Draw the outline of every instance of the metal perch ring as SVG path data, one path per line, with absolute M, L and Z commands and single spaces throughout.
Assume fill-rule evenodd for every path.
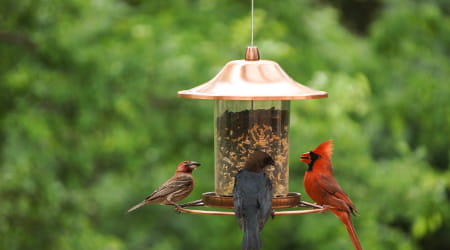
M 183 204 L 176 206 L 176 210 L 179 212 L 190 213 L 194 214 L 217 215 L 225 215 L 234 216 L 235 214 L 234 212 L 214 211 L 201 210 L 191 209 L 187 209 L 184 207 L 201 206 L 205 206 L 203 200 L 197 200 L 195 201 Z M 318 213 L 326 211 L 327 208 L 310 203 L 302 201 L 300 201 L 297 206 L 298 207 L 309 207 L 312 209 L 306 210 L 281 211 L 274 211 L 273 216 L 279 215 L 288 215 L 301 214 Z

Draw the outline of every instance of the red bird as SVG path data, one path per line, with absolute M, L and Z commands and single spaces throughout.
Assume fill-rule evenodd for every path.
M 194 180 L 192 175 L 192 171 L 197 167 L 200 166 L 200 163 L 192 161 L 183 161 L 177 165 L 176 171 L 173 177 L 168 180 L 157 189 L 143 201 L 128 210 L 127 212 L 130 212 L 146 204 L 158 203 L 165 205 L 171 205 L 178 206 L 177 202 L 187 197 L 192 191 L 194 187 Z
M 345 226 L 348 232 L 354 246 L 356 250 L 361 250 L 362 248 L 350 217 L 350 213 L 354 215 L 358 213 L 356 207 L 334 178 L 331 161 L 332 151 L 333 149 L 332 140 L 328 140 L 318 146 L 318 147 L 311 151 L 300 155 L 300 160 L 306 163 L 309 167 L 304 176 L 304 186 L 306 191 L 310 198 L 320 205 L 328 209 L 336 215 L 342 222 Z

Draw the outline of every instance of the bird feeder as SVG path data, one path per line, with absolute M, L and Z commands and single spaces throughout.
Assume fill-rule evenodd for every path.
M 276 164 L 266 171 L 271 180 L 274 191 L 273 208 L 282 208 L 299 206 L 300 193 L 289 192 L 289 145 L 288 141 L 290 109 L 290 100 L 323 98 L 328 96 L 327 92 L 312 89 L 293 80 L 276 62 L 267 60 L 260 60 L 258 47 L 247 47 L 244 60 L 236 60 L 228 62 L 223 68 L 212 80 L 191 89 L 179 91 L 178 96 L 185 98 L 215 100 L 215 112 L 214 116 L 215 126 L 214 150 L 215 156 L 215 191 L 203 194 L 202 204 L 212 207 L 225 208 L 233 208 L 232 195 L 235 175 L 244 165 L 249 155 L 256 150 L 261 150 L 272 156 Z

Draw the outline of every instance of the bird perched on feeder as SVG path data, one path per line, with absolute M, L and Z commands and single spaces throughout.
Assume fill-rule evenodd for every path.
M 177 202 L 187 197 L 192 191 L 194 187 L 194 180 L 192 175 L 192 171 L 197 167 L 200 166 L 200 163 L 193 161 L 181 161 L 177 166 L 175 174 L 157 189 L 143 201 L 128 210 L 127 212 L 130 212 L 146 204 L 159 203 L 157 204 L 180 206 L 175 202 Z
M 327 140 L 311 151 L 300 155 L 300 160 L 304 162 L 309 166 L 304 176 L 304 186 L 306 191 L 310 198 L 320 205 L 328 209 L 338 217 L 346 227 L 355 249 L 359 250 L 363 249 L 361 245 L 350 217 L 350 213 L 354 215 L 358 213 L 356 207 L 334 178 L 331 161 L 332 151 L 333 149 L 332 140 Z
M 272 213 L 272 197 L 273 193 L 271 181 L 268 176 L 264 173 L 264 169 L 266 166 L 275 164 L 273 158 L 266 153 L 261 151 L 256 151 L 249 156 L 243 169 L 237 173 L 233 190 L 234 208 L 235 214 L 241 229 L 244 231 L 242 246 L 242 250 L 256 249 L 260 249 L 262 244 L 260 237 L 260 232 L 268 218 Z

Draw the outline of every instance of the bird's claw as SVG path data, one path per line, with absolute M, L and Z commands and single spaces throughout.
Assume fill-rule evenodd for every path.
M 335 207 L 328 205 L 322 205 L 323 209 L 324 210 L 320 213 L 326 213 L 328 209 L 333 208 Z
M 176 204 L 174 204 L 174 211 L 179 214 L 183 211 L 181 211 L 182 207 L 180 205 Z
M 300 201 L 299 206 L 300 207 L 310 207 L 314 209 L 323 209 L 323 206 L 321 206 L 316 203 L 312 203 L 304 201 Z
M 275 211 L 273 208 L 271 214 L 272 219 L 276 218 L 275 217 Z

